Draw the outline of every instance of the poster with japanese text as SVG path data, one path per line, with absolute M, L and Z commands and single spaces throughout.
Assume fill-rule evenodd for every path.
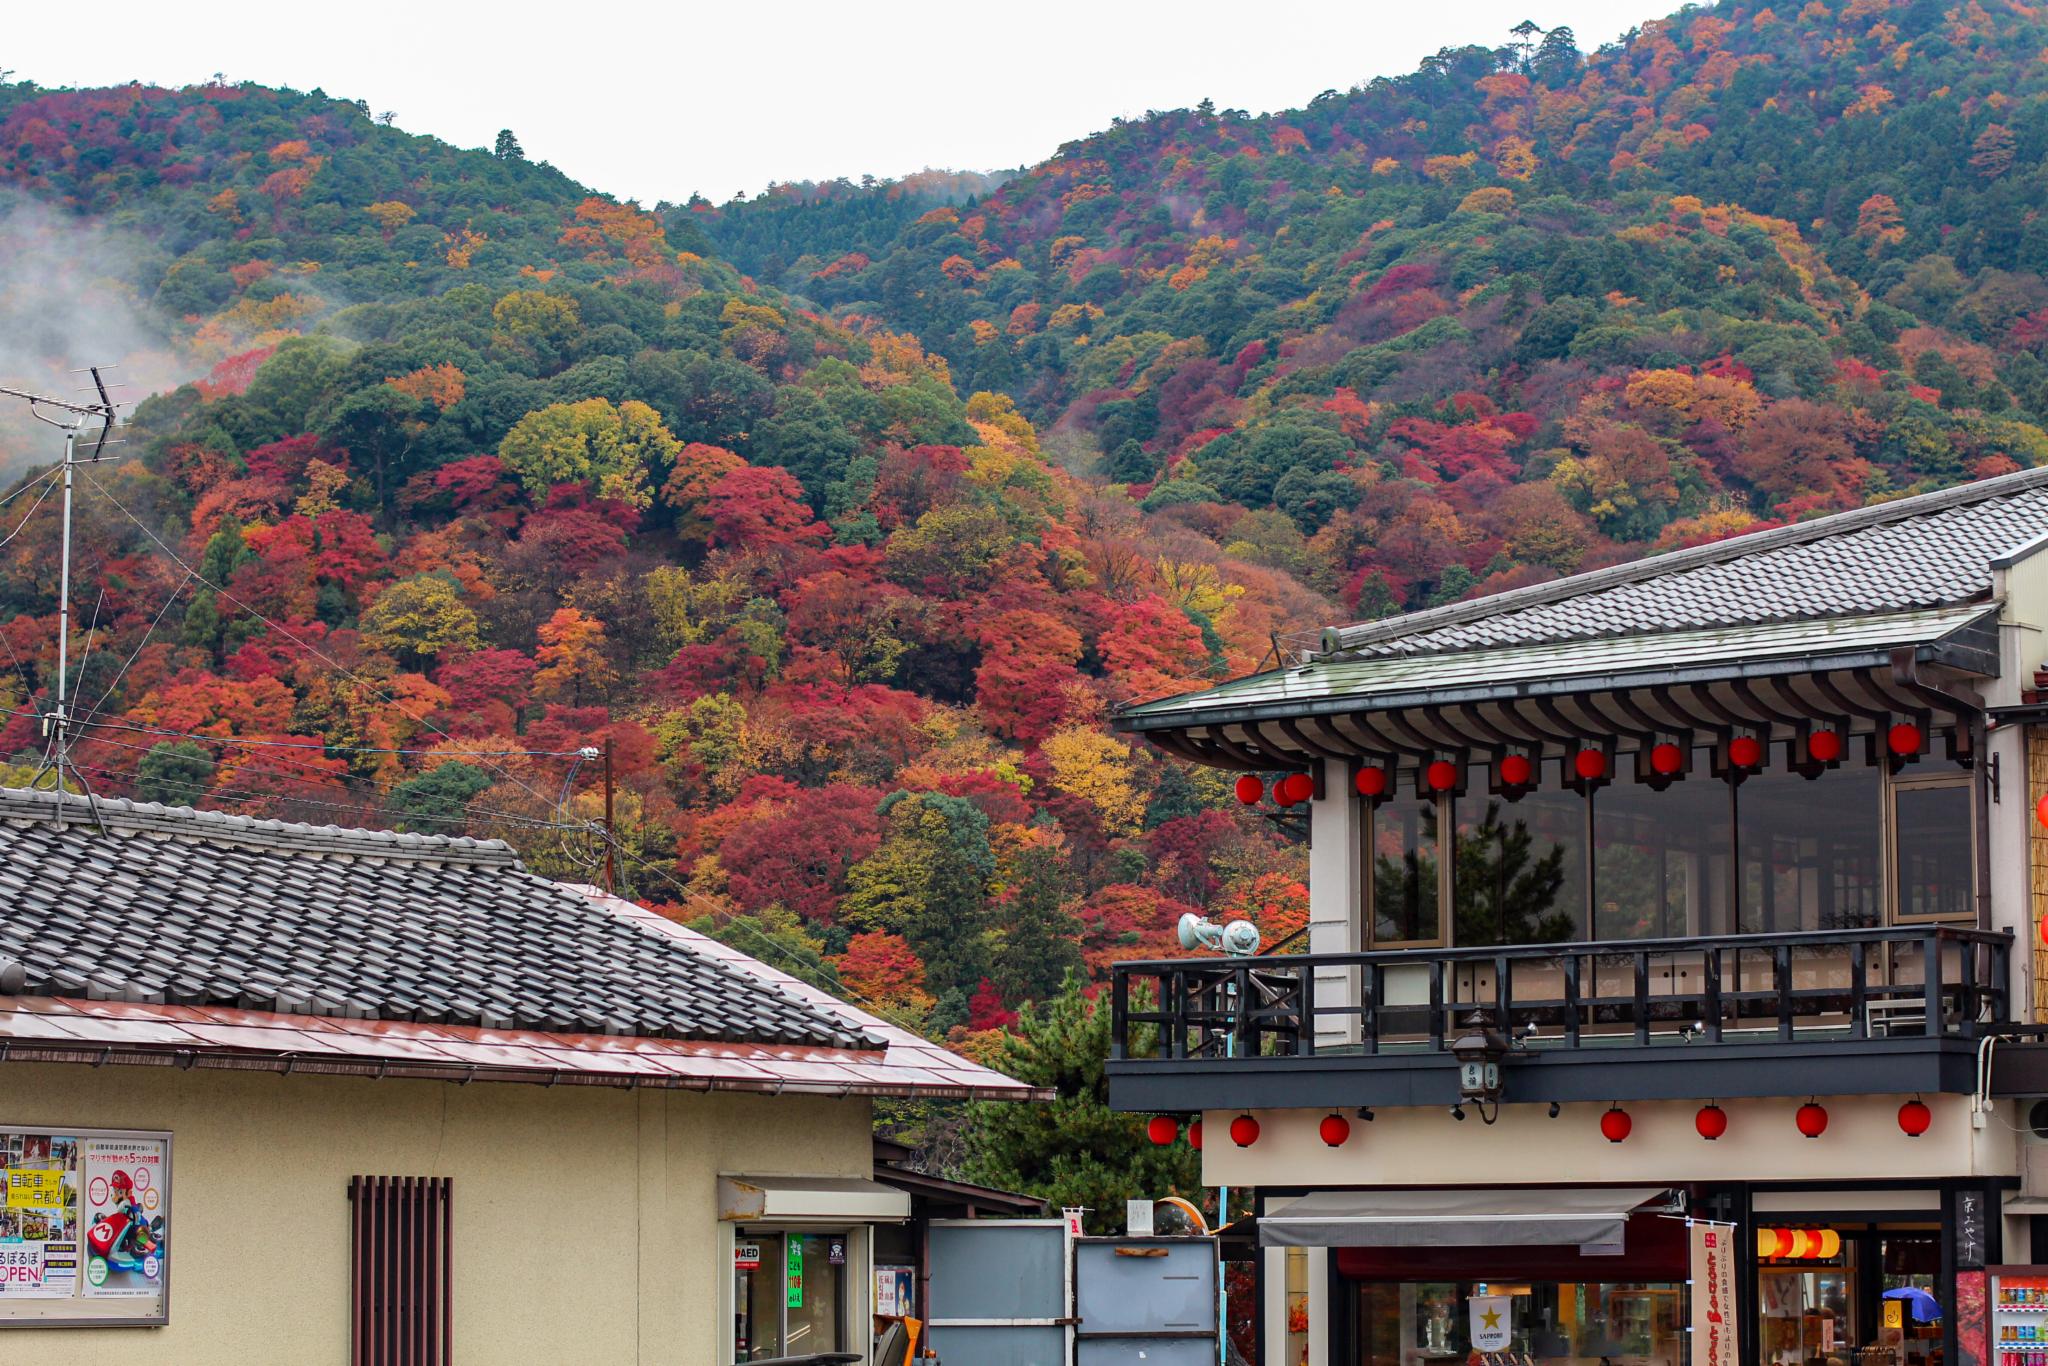
M 159 1295 L 168 1263 L 167 1143 L 163 1138 L 139 1137 L 88 1137 L 82 1144 L 85 1237 L 84 1294 L 89 1298 L 138 1298 Z
M 0 1137 L 0 1269 L 0 1300 L 69 1298 L 76 1293 L 79 1245 L 78 1139 L 65 1135 L 0 1131 Z

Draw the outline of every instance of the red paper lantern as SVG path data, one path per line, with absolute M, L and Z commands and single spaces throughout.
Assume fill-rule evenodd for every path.
M 1425 780 L 1431 790 L 1440 792 L 1450 790 L 1455 786 L 1457 778 L 1457 766 L 1446 760 L 1438 760 L 1430 763 L 1425 770 Z
M 1729 761 L 1736 767 L 1746 769 L 1758 767 L 1763 757 L 1763 748 L 1761 742 L 1752 736 L 1736 736 L 1730 743 L 1728 750 Z
M 1662 742 L 1652 748 L 1650 756 L 1651 769 L 1658 774 L 1668 776 L 1678 774 L 1683 766 L 1684 757 L 1681 749 L 1676 743 Z
M 1809 735 L 1807 745 L 1809 757 L 1818 762 L 1830 763 L 1840 758 L 1843 751 L 1843 742 L 1840 734 L 1832 730 L 1816 730 Z
M 1598 749 L 1586 748 L 1578 751 L 1574 758 L 1574 770 L 1581 779 L 1593 780 L 1604 776 L 1607 767 L 1605 753 Z
M 1321 1121 L 1319 1128 L 1320 1137 L 1325 1144 L 1333 1148 L 1340 1147 L 1347 1141 L 1351 1132 L 1350 1122 L 1339 1113 L 1333 1112 Z
M 1601 1114 L 1600 1129 L 1602 1136 L 1612 1143 L 1620 1143 L 1627 1139 L 1632 1130 L 1632 1120 L 1626 1111 L 1616 1107 Z
M 1695 1121 L 1696 1129 L 1702 1138 L 1711 1141 L 1719 1139 L 1728 1131 L 1728 1118 L 1726 1112 L 1717 1105 L 1711 1103 L 1702 1107 L 1697 1111 Z
M 1251 1114 L 1242 1114 L 1231 1121 L 1229 1128 L 1229 1134 L 1233 1142 L 1241 1148 L 1252 1146 L 1258 1139 L 1260 1132 L 1259 1122 Z
M 2037 803 L 2035 810 L 2037 821 L 2044 826 L 2048 826 L 2048 793 L 2044 793 Z
M 1355 788 L 1360 795 L 1368 797 L 1377 797 L 1385 793 L 1388 787 L 1388 776 L 1385 769 L 1377 766 L 1362 767 L 1358 772 L 1354 781 Z
M 1162 1146 L 1170 1145 L 1179 1135 L 1179 1124 L 1173 1117 L 1165 1115 L 1155 1115 L 1148 1120 L 1146 1133 L 1149 1141 L 1155 1145 Z
M 1900 1128 L 1907 1137 L 1916 1138 L 1926 1133 L 1931 1126 L 1932 1112 L 1920 1099 L 1916 1098 L 1903 1103 L 1899 1109 L 1897 1119 Z
M 1265 792 L 1264 782 L 1255 775 L 1247 774 L 1241 776 L 1236 780 L 1234 788 L 1236 799 L 1244 805 L 1254 805 L 1263 799 Z
M 1202 1120 L 1198 1117 L 1189 1122 L 1186 1132 L 1187 1141 L 1192 1150 L 1200 1151 L 1203 1147 L 1202 1132 Z
M 1534 774 L 1533 764 L 1528 756 L 1520 754 L 1509 754 L 1502 759 L 1500 766 L 1500 776 L 1504 785 L 1516 787 L 1525 786 L 1532 781 Z
M 1922 733 L 1916 725 L 1909 723 L 1900 723 L 1891 727 L 1887 734 L 1887 745 L 1892 754 L 1902 757 L 1917 755 L 1922 749 Z
M 1797 1243 L 1795 1232 L 1789 1229 L 1780 1228 L 1771 1230 L 1773 1237 L 1773 1250 L 1770 1255 L 1774 1259 L 1790 1258 L 1793 1254 Z
M 1314 796 L 1314 780 L 1306 773 L 1291 773 L 1280 779 L 1278 785 L 1285 802 L 1290 805 L 1308 801 Z
M 1796 1125 L 1801 1134 L 1810 1139 L 1819 1137 L 1826 1130 L 1828 1123 L 1828 1114 L 1825 1108 L 1816 1102 L 1810 1101 L 1800 1106 L 1794 1118 Z

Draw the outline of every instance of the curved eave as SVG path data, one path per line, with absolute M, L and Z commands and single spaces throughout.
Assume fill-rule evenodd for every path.
M 1979 603 L 1923 611 L 1603 639 L 1426 656 L 1322 659 L 1128 709 L 1113 721 L 1118 730 L 1143 736 L 1184 757 L 1228 768 L 1258 770 L 1346 754 L 1480 748 L 1562 741 L 1566 730 L 1591 736 L 1786 724 L 1836 714 L 1867 731 L 1882 715 L 1973 710 L 1969 688 L 1943 685 L 1999 674 L 1998 604 Z M 1385 716 L 1385 728 L 1360 719 Z

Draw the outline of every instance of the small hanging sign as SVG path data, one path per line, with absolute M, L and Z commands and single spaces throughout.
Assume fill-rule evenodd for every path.
M 1512 1335 L 1511 1309 L 1512 1301 L 1509 1296 L 1485 1295 L 1468 1298 L 1471 1347 L 1478 1352 L 1499 1352 L 1508 1348 Z

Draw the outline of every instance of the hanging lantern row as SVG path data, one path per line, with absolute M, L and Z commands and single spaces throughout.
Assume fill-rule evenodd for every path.
M 1933 1111 L 1917 1097 L 1902 1103 L 1897 1113 L 1897 1125 L 1907 1138 L 1917 1138 L 1928 1132 L 1932 1125 Z M 1714 1101 L 1700 1107 L 1693 1118 L 1696 1131 L 1703 1140 L 1716 1141 L 1729 1133 L 1729 1114 Z M 1615 1102 L 1599 1116 L 1601 1136 L 1614 1145 L 1626 1141 L 1633 1132 L 1633 1121 L 1628 1111 Z M 1829 1115 L 1825 1107 L 1811 1099 L 1795 1111 L 1794 1124 L 1803 1137 L 1816 1140 L 1828 1129 Z M 1330 1148 L 1341 1148 L 1351 1139 L 1352 1124 L 1343 1114 L 1333 1111 L 1319 1121 L 1318 1136 Z M 1181 1136 L 1179 1121 L 1171 1115 L 1154 1115 L 1147 1121 L 1146 1133 L 1151 1144 L 1168 1146 Z M 1241 1148 L 1253 1146 L 1261 1135 L 1261 1125 L 1255 1117 L 1246 1112 L 1233 1119 L 1228 1129 L 1232 1141 Z M 1189 1122 L 1186 1133 L 1190 1148 L 1201 1150 L 1201 1120 L 1197 1118 Z M 1558 1107 L 1552 1106 L 1553 1119 Z
M 1776 1227 L 1757 1227 L 1756 1232 L 1756 1255 L 1763 1260 L 1828 1260 L 1840 1255 L 1842 1245 L 1840 1235 L 1835 1229 L 1800 1229 Z
M 1765 739 L 1752 734 L 1735 734 L 1722 752 L 1729 770 L 1743 774 L 1761 769 L 1768 755 Z M 1847 751 L 1843 732 L 1828 727 L 1809 731 L 1804 742 L 1805 765 L 1834 765 Z M 1496 771 L 1502 789 L 1530 789 L 1540 780 L 1536 759 L 1527 753 L 1511 752 L 1500 758 Z M 1570 776 L 1580 783 L 1598 783 L 1609 777 L 1610 757 L 1604 748 L 1588 744 L 1570 754 Z M 1904 760 L 1922 753 L 1926 736 L 1919 725 L 1904 721 L 1891 726 L 1884 735 L 1886 749 L 1895 759 Z M 1272 799 L 1283 808 L 1300 804 L 1313 798 L 1315 782 L 1308 773 L 1295 772 L 1276 778 L 1270 788 Z M 1658 778 L 1674 778 L 1686 769 L 1686 751 L 1674 741 L 1659 741 L 1648 751 L 1648 768 Z M 1421 770 L 1421 787 L 1434 794 L 1456 790 L 1461 770 L 1458 763 L 1440 758 L 1428 762 Z M 1393 777 L 1384 766 L 1368 765 L 1358 768 L 1352 785 L 1359 796 L 1374 800 L 1389 795 Z M 1269 794 L 1265 781 L 1248 773 L 1235 780 L 1236 800 L 1247 806 L 1257 805 Z M 2048 827 L 2048 793 L 2037 804 L 2037 818 Z

